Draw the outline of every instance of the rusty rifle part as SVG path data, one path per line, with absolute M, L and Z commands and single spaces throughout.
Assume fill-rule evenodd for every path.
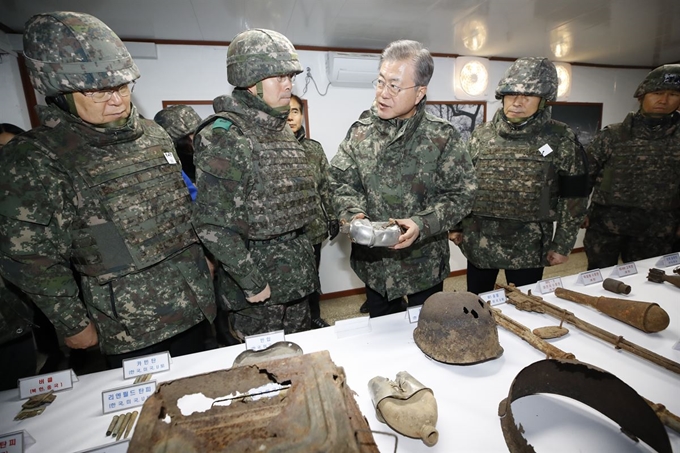
M 114 427 L 111 432 L 111 437 L 116 437 L 121 428 L 122 425 L 124 420 L 124 415 L 126 414 L 121 414 L 118 418 L 118 419 Z
M 611 298 L 602 296 L 598 297 L 588 295 L 562 288 L 558 288 L 554 291 L 556 297 L 592 307 L 601 312 L 611 317 L 647 333 L 653 333 L 661 331 L 668 327 L 670 320 L 668 313 L 661 307 L 657 304 L 653 303 L 615 298 Z
M 127 413 L 120 417 L 123 417 L 123 422 L 120 427 L 116 435 L 116 440 L 120 440 L 121 437 L 127 427 L 130 420 L 131 414 L 132 413 Z
M 612 278 L 608 278 L 603 281 L 603 289 L 619 294 L 624 294 L 628 295 L 631 291 L 631 287 L 623 282 Z
M 520 310 L 527 311 L 531 311 L 548 314 L 572 325 L 583 331 L 609 343 L 613 344 L 616 349 L 622 349 L 660 366 L 675 373 L 680 374 L 680 363 L 676 362 L 651 351 L 594 325 L 580 319 L 570 312 L 547 302 L 540 297 L 531 295 L 523 294 L 517 287 L 496 283 L 497 287 L 505 289 L 508 302 L 514 305 Z
M 546 358 L 557 359 L 577 360 L 574 354 L 564 351 L 541 338 L 533 334 L 529 328 L 504 314 L 498 309 L 492 308 L 494 316 L 498 325 L 515 334 L 528 343 L 536 349 L 546 354 Z M 667 410 L 663 404 L 655 403 L 643 397 L 643 398 L 654 411 L 664 425 L 680 434 L 680 417 Z
M 131 431 L 138 415 L 138 411 L 137 411 L 132 412 L 132 413 L 124 434 L 124 437 L 126 440 Z
M 117 415 L 115 416 L 114 416 L 106 432 L 106 436 L 112 435 L 111 434 L 119 418 L 119 416 Z
M 676 275 L 668 276 L 662 269 L 651 268 L 648 273 L 647 279 L 652 282 L 659 283 L 667 282 L 679 288 L 680 288 L 680 275 Z
M 515 334 L 535 348 L 546 354 L 546 358 L 567 359 L 573 359 L 576 357 L 573 354 L 563 351 L 544 340 L 535 334 L 527 327 L 513 319 L 505 315 L 498 308 L 492 308 L 493 315 L 495 320 L 498 325 Z

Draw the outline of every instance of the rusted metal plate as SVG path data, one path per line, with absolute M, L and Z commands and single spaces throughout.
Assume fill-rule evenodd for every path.
M 367 423 L 346 383 L 344 371 L 332 362 L 328 351 L 314 353 L 242 366 L 163 383 L 158 386 L 155 394 L 145 402 L 128 451 L 171 452 L 289 452 L 334 451 L 366 453 L 379 452 Z M 181 397 L 201 393 L 205 399 L 215 401 L 206 411 L 183 415 L 178 404 Z M 268 386 L 285 387 L 284 391 L 269 393 L 263 391 Z
M 514 420 L 511 408 L 512 402 L 525 396 L 541 393 L 549 393 L 565 396 L 581 402 L 602 413 L 620 426 L 623 433 L 634 439 L 640 439 L 660 453 L 671 453 L 672 451 L 667 432 L 655 412 L 636 391 L 612 374 L 591 365 L 575 360 L 561 360 L 549 359 L 533 363 L 520 371 L 511 384 L 508 396 L 499 405 L 499 415 L 504 436 L 510 452 L 533 453 L 534 449 L 522 435 L 523 430 L 521 424 Z

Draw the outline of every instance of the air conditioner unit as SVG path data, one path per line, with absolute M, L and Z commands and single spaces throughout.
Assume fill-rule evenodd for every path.
M 353 53 L 341 52 L 327 52 L 326 57 L 326 66 L 327 76 L 330 83 L 335 86 L 356 87 L 370 87 L 373 80 L 377 78 L 379 67 L 380 54 L 374 54 Z

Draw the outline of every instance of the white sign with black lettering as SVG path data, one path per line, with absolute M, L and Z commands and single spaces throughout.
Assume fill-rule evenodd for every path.
M 579 274 L 577 279 L 577 283 L 582 284 L 586 286 L 603 281 L 603 277 L 601 272 L 598 268 L 594 270 L 586 271 Z
M 501 288 L 501 289 L 496 290 L 479 294 L 479 297 L 493 306 L 502 304 L 507 302 L 507 298 L 506 297 L 505 290 Z
M 555 277 L 548 279 L 542 280 L 537 283 L 537 288 L 540 294 L 545 294 L 552 293 L 558 288 L 564 288 L 560 277 Z
M 165 351 L 160 353 L 128 359 L 124 360 L 122 365 L 124 377 L 122 378 L 127 379 L 134 378 L 141 375 L 150 374 L 160 372 L 169 371 L 171 360 L 169 351 Z
M 638 273 L 636 266 L 634 262 L 629 262 L 614 267 L 612 272 L 611 277 L 623 277 L 631 275 L 634 275 Z
M 417 323 L 419 319 L 419 315 L 422 308 L 422 305 L 418 306 L 410 307 L 407 310 L 408 320 L 409 318 L 409 323 Z
M 655 267 L 667 267 L 680 265 L 680 253 L 673 253 L 666 255 L 662 256 L 656 263 Z
M 245 338 L 246 349 L 257 351 L 265 349 L 270 346 L 277 342 L 285 341 L 285 333 L 283 329 L 278 331 L 274 331 L 262 334 L 247 336 Z

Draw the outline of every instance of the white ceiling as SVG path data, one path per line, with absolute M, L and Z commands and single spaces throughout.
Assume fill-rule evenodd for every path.
M 0 27 L 21 33 L 27 19 L 34 13 L 57 10 L 81 11 L 99 17 L 125 40 L 229 41 L 239 32 L 247 28 L 270 28 L 285 34 L 295 45 L 328 48 L 379 50 L 393 40 L 403 38 L 421 41 L 434 53 L 510 58 L 525 56 L 545 56 L 560 61 L 606 65 L 654 67 L 661 64 L 680 62 L 680 0 L 186 0 L 0 0 Z

